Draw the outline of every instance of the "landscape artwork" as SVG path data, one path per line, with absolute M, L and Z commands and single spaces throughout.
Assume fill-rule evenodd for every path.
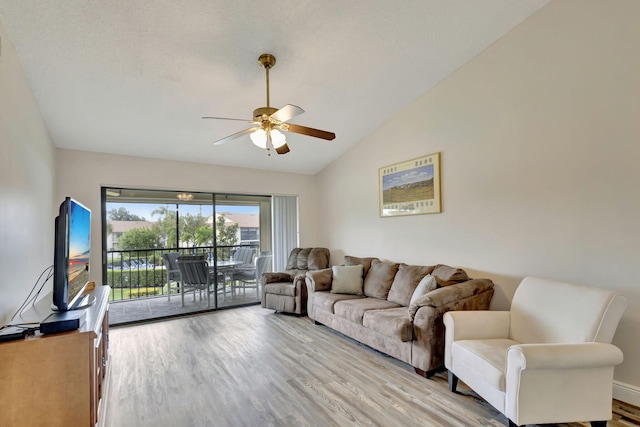
M 379 169 L 379 193 L 380 217 L 437 213 L 441 213 L 440 176 L 440 153 L 436 153 L 388 166 Z

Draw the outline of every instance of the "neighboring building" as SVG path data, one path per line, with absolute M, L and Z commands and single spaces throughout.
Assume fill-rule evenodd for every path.
M 224 215 L 225 219 L 225 226 L 229 226 L 234 224 L 238 224 L 238 244 L 245 244 L 258 243 L 260 234 L 259 231 L 259 225 L 260 219 L 258 214 L 233 213 L 227 212 L 221 212 L 217 214 L 217 216 Z M 212 215 L 207 220 L 207 224 L 212 224 Z

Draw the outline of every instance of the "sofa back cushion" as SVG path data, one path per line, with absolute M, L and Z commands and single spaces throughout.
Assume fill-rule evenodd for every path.
M 414 291 L 423 278 L 434 270 L 434 266 L 418 266 L 414 265 L 400 264 L 397 272 L 394 278 L 386 300 L 408 307 Z
M 370 297 L 382 299 L 387 299 L 388 294 L 399 266 L 400 265 L 396 263 L 382 262 L 378 260 L 373 260 L 364 281 L 364 295 Z
M 363 265 L 363 278 L 366 277 L 370 269 L 371 265 L 374 260 L 381 261 L 377 258 L 373 257 L 364 257 L 364 258 L 349 256 L 345 255 L 344 260 L 344 265 L 346 266 Z
M 463 269 L 451 267 L 446 265 L 438 264 L 430 274 L 435 277 L 439 287 L 449 286 L 453 284 L 460 283 L 470 280 L 467 274 Z

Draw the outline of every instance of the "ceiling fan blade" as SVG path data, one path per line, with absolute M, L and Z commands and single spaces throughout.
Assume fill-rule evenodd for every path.
M 228 136 L 222 139 L 218 140 L 213 143 L 215 145 L 222 145 L 227 143 L 239 137 L 252 132 L 260 128 L 258 127 L 253 127 L 251 128 L 245 129 L 241 131 Z
M 202 119 L 209 119 L 226 120 L 241 121 L 251 123 L 255 122 L 253 121 L 255 120 L 245 119 L 232 118 L 216 117 L 202 117 Z
M 299 107 L 294 105 L 288 104 L 276 111 L 275 113 L 271 114 L 270 119 L 273 119 L 279 122 L 285 122 L 305 112 L 303 109 Z
M 275 149 L 275 150 L 279 155 L 288 153 L 290 150 L 287 144 L 286 143 L 280 147 L 276 148 Z
M 299 125 L 293 124 L 286 124 L 287 129 L 282 129 L 291 132 L 310 136 L 327 140 L 331 140 L 335 139 L 335 133 L 320 130 Z

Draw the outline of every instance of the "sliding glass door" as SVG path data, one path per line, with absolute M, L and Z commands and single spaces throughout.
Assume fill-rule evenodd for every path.
M 111 301 L 118 304 L 113 304 L 111 310 L 112 323 L 123 323 L 190 312 L 260 303 L 260 291 L 256 264 L 260 261 L 260 269 L 270 271 L 272 263 L 271 196 L 129 189 L 108 187 L 102 189 L 103 263 L 103 282 L 111 286 Z M 169 254 L 184 255 L 196 255 L 207 261 L 211 286 L 211 302 L 207 303 L 205 290 L 193 291 L 181 281 L 179 271 L 171 273 L 172 268 L 168 263 Z

